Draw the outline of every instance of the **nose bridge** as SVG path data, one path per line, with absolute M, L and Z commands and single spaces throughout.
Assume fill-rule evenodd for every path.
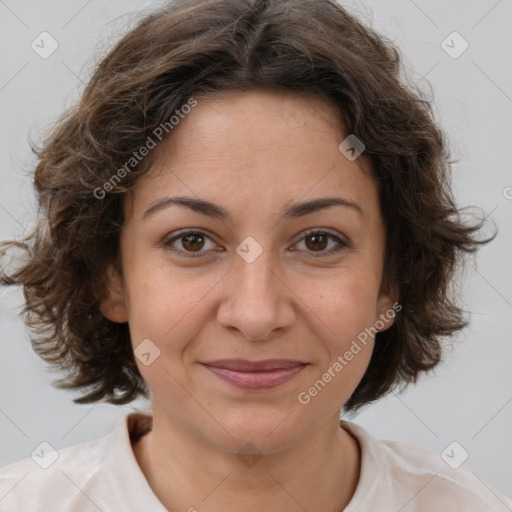
M 285 289 L 276 274 L 272 251 L 256 241 L 254 238 L 248 237 L 237 248 L 237 255 L 231 272 L 227 295 L 225 296 L 218 313 L 218 322 L 226 328 L 235 328 L 251 339 L 264 339 L 274 330 L 285 326 L 292 320 L 291 307 L 287 303 Z
M 237 300 L 250 301 L 272 301 L 276 299 L 273 296 L 275 292 L 275 283 L 273 282 L 276 278 L 271 270 L 273 263 L 273 254 L 269 247 L 264 247 L 252 237 L 247 237 L 236 249 L 238 260 L 235 260 L 234 267 L 235 288 L 239 295 Z

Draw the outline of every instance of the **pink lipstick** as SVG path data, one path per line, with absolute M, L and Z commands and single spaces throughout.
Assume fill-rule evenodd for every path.
M 290 380 L 303 369 L 308 364 L 298 361 L 277 359 L 271 360 L 253 362 L 244 360 L 235 360 L 225 360 L 215 361 L 202 364 L 210 371 L 222 379 L 242 389 L 263 390 L 273 388 L 282 384 Z

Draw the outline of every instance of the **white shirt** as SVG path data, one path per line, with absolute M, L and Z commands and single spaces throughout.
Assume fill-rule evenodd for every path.
M 30 457 L 0 469 L 0 512 L 99 512 L 167 512 L 150 487 L 133 453 L 132 442 L 151 429 L 151 416 L 136 412 L 123 417 L 110 434 L 102 438 L 59 450 L 58 457 L 47 469 L 43 469 Z M 512 501 L 480 480 L 473 472 L 461 466 L 457 469 L 450 468 L 438 454 L 408 444 L 374 439 L 362 427 L 342 420 L 341 425 L 358 440 L 361 448 L 361 474 L 354 496 L 343 512 L 451 512 L 512 512 Z M 52 454 L 43 447 L 39 461 L 43 466 L 52 461 Z

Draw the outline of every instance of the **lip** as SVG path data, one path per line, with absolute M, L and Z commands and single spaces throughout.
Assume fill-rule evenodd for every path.
M 240 388 L 244 389 L 261 390 L 273 388 L 283 384 L 290 380 L 307 366 L 307 364 L 299 361 L 277 359 L 261 361 L 257 361 L 235 360 L 231 359 L 211 362 L 207 363 L 202 363 L 205 367 L 217 376 L 226 381 Z

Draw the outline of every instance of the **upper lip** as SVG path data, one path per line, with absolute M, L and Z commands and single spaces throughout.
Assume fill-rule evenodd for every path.
M 239 359 L 226 359 L 203 363 L 208 366 L 222 368 L 234 371 L 250 372 L 267 371 L 282 369 L 287 369 L 308 364 L 303 362 L 295 360 L 276 359 L 259 361 L 251 361 Z

